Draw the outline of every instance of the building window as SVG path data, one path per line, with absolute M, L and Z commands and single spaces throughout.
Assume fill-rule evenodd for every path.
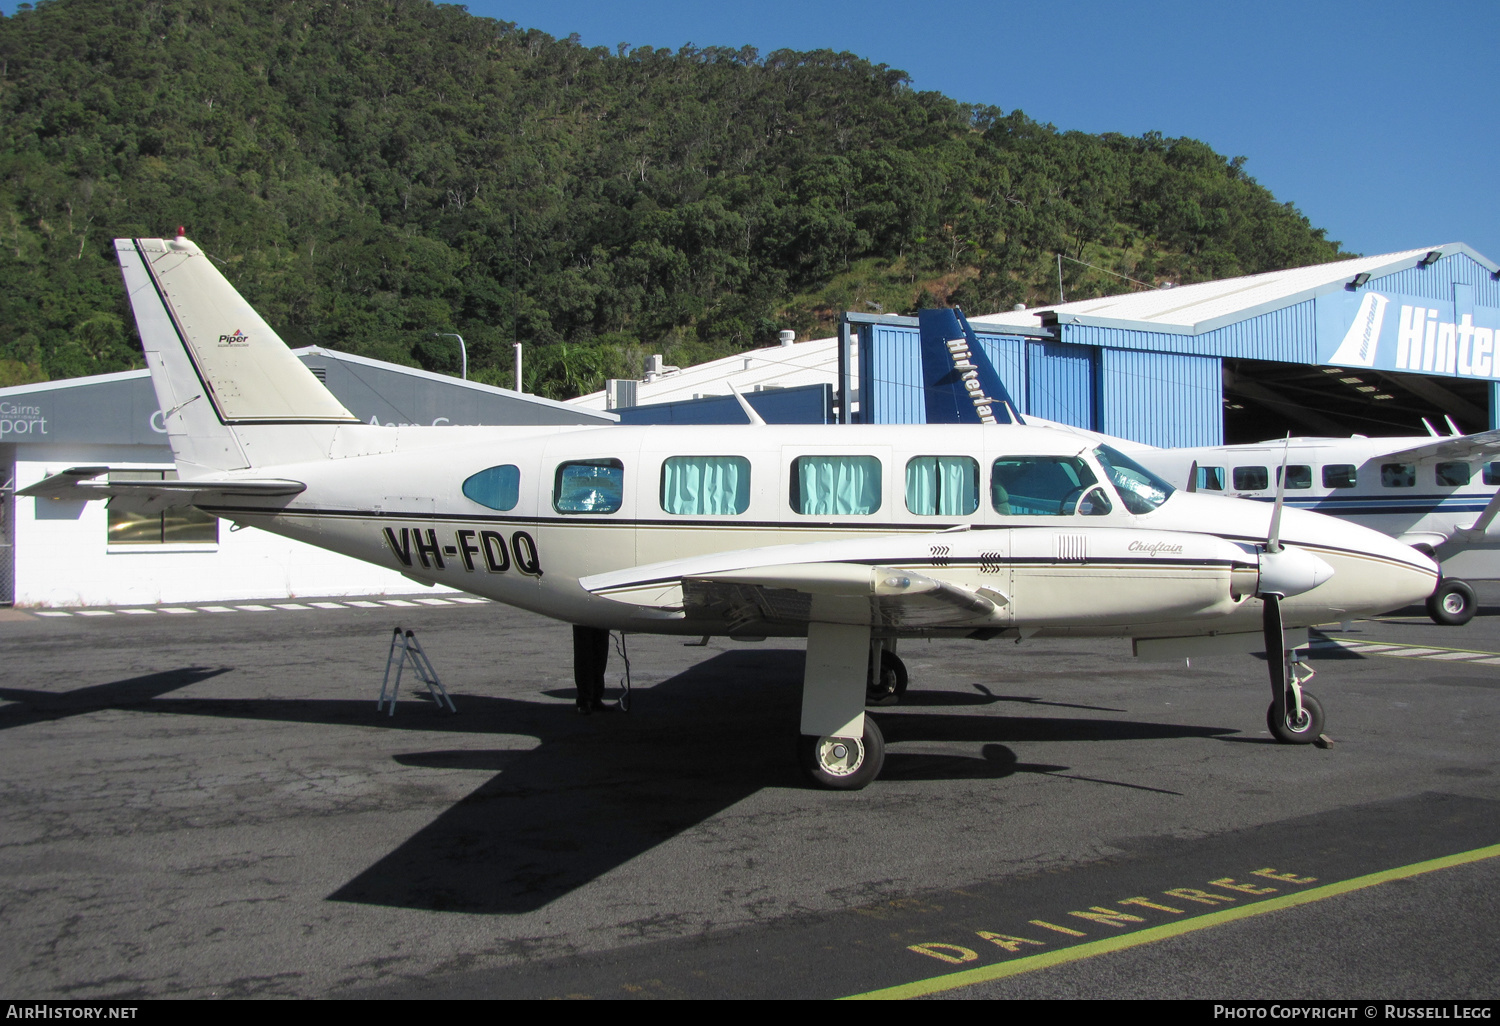
M 461 488 L 465 496 L 479 504 L 498 511 L 509 511 L 518 504 L 520 471 L 516 465 L 503 465 L 482 470 L 466 479 Z
M 1311 467 L 1302 465 L 1290 465 L 1285 468 L 1286 489 L 1311 489 L 1312 481 Z M 1277 467 L 1277 481 L 1282 479 L 1282 468 Z
M 172 508 L 152 513 L 137 513 L 118 508 L 112 502 L 107 510 L 108 545 L 218 544 L 218 519 L 189 506 Z M 112 471 L 109 476 L 111 481 L 150 481 L 177 480 L 176 470 L 159 471 Z
M 1236 467 L 1233 471 L 1233 479 L 1234 489 L 1238 491 L 1259 491 L 1266 490 L 1269 486 L 1269 475 L 1266 467 Z
M 734 515 L 744 513 L 749 504 L 750 462 L 742 456 L 673 456 L 664 462 L 661 475 L 660 502 L 663 512 L 682 515 Z
M 911 459 L 906 465 L 906 504 L 909 511 L 918 515 L 967 516 L 977 511 L 979 500 L 979 467 L 977 461 L 967 456 L 922 456 Z
M 1328 465 L 1321 468 L 1323 487 L 1333 489 L 1354 488 L 1357 483 L 1357 473 L 1355 465 Z
M 1225 486 L 1225 471 L 1223 467 L 1197 467 L 1195 486 L 1200 491 L 1206 490 L 1223 491 Z
M 559 465 L 556 472 L 553 505 L 556 512 L 568 514 L 595 513 L 613 513 L 621 507 L 623 494 L 623 463 L 618 459 L 604 458 L 592 460 L 569 461 Z
M 881 507 L 882 473 L 880 459 L 870 456 L 801 456 L 794 459 L 790 484 L 790 506 L 796 512 L 806 515 L 871 515 Z
M 1446 487 L 1465 486 L 1469 484 L 1471 479 L 1470 465 L 1465 462 L 1445 462 L 1436 464 L 1435 469 L 1435 481 L 1438 486 Z
M 1003 457 L 995 461 L 992 470 L 992 501 L 995 511 L 1002 515 L 1027 516 L 1051 516 L 1072 515 L 1078 502 L 1099 481 L 1086 462 L 1076 457 L 1031 456 L 1027 457 Z M 1098 497 L 1091 496 L 1087 515 L 1097 515 Z
M 1381 466 L 1381 481 L 1382 487 L 1400 488 L 1414 487 L 1416 480 L 1416 464 L 1398 463 L 1388 463 Z

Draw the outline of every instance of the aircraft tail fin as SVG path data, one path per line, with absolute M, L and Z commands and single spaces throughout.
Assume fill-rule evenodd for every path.
M 919 311 L 920 345 L 927 423 L 1025 423 L 961 310 L 945 308 Z
M 359 422 L 315 377 L 214 266 L 208 255 L 181 235 L 175 239 L 116 239 L 116 249 L 169 439 L 183 478 L 219 471 L 297 462 L 326 456 L 334 426 Z

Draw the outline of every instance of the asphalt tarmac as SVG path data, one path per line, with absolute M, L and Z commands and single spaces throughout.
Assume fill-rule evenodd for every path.
M 1135 661 L 1122 641 L 902 643 L 913 684 L 905 705 L 875 712 L 889 744 L 884 777 L 861 793 L 828 793 L 806 787 L 792 757 L 802 659 L 799 643 L 684 645 L 680 639 L 631 636 L 632 710 L 580 717 L 573 711 L 568 628 L 499 606 L 319 608 L 42 618 L 20 610 L 0 615 L 0 998 L 298 997 L 1091 997 L 1496 999 L 1500 986 L 1500 838 L 1500 591 L 1485 590 L 1481 616 L 1465 628 L 1441 628 L 1416 615 L 1358 624 L 1314 650 L 1329 747 L 1282 747 L 1268 737 L 1264 663 L 1246 656 L 1191 666 Z M 459 709 L 454 715 L 406 689 L 393 717 L 375 710 L 392 626 L 414 627 Z

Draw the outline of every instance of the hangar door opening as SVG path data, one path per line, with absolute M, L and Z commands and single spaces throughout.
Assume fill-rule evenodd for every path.
M 1463 433 L 1487 430 L 1491 422 L 1489 382 L 1374 370 L 1224 358 L 1223 367 L 1224 443 L 1248 443 L 1283 437 L 1289 431 L 1295 436 L 1395 436 L 1426 435 L 1423 417 L 1445 434 L 1448 430 L 1443 417 L 1451 417 Z

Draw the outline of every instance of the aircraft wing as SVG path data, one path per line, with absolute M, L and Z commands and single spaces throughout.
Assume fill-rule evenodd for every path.
M 1439 458 L 1457 461 L 1483 457 L 1500 456 L 1500 429 L 1466 435 L 1432 439 L 1424 444 L 1384 455 L 1379 459 L 1386 460 L 1414 461 L 1426 458 Z
M 580 584 L 595 596 L 655 610 L 666 616 L 712 616 L 724 619 L 732 631 L 766 623 L 805 625 L 812 621 L 912 627 L 973 628 L 1002 626 L 1008 622 L 1009 597 L 990 587 L 951 583 L 914 569 L 913 565 L 931 565 L 930 544 L 935 535 L 911 535 L 750 549 L 636 567 L 581 579 Z M 847 601 L 816 604 L 821 613 L 814 615 L 814 596 L 829 596 Z
M 137 512 L 149 512 L 213 501 L 225 496 L 293 496 L 305 490 L 305 483 L 287 479 L 178 480 L 97 480 L 109 473 L 110 467 L 93 466 L 71 468 L 18 491 L 17 496 L 45 498 L 61 501 L 85 501 L 105 499 L 121 507 Z

